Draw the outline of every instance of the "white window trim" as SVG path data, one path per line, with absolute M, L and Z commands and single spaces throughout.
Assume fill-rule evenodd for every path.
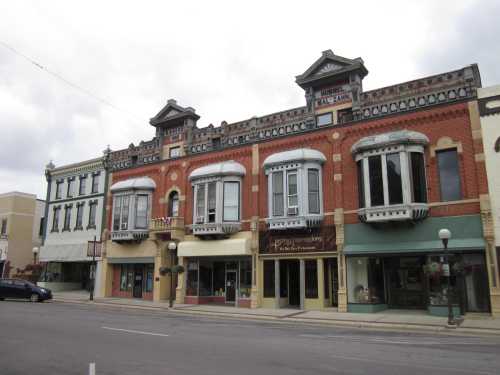
M 152 192 L 148 190 L 131 190 L 129 191 L 125 190 L 113 194 L 112 209 L 112 232 L 132 232 L 137 231 L 141 232 L 148 231 L 149 226 L 151 218 L 152 204 Z M 128 211 L 127 229 L 122 229 L 123 201 L 120 207 L 119 229 L 114 229 L 115 211 L 115 200 L 120 197 L 124 197 L 125 196 L 129 196 Z M 146 224 L 146 228 L 136 228 L 136 217 L 137 199 L 136 199 L 138 195 L 143 195 L 147 196 L 147 207 Z

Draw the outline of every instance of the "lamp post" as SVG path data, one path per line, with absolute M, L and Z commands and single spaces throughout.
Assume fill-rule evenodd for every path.
M 451 237 L 451 232 L 447 229 L 441 229 L 438 234 L 443 244 L 444 248 L 444 256 L 443 271 L 447 281 L 447 296 L 448 318 L 448 325 L 452 326 L 456 324 L 454 317 L 452 308 L 451 295 L 450 270 L 449 260 L 448 253 L 448 242 Z
M 34 260 L 34 264 L 38 263 L 37 262 L 37 255 L 39 252 L 39 248 L 37 247 L 33 247 L 32 251 L 33 253 Z
M 174 274 L 173 270 L 174 264 L 174 253 L 177 248 L 177 244 L 173 241 L 168 243 L 168 248 L 170 255 L 170 288 L 169 303 L 169 307 L 171 308 L 173 307 L 173 303 L 174 297 L 173 298 L 174 288 L 174 282 L 173 284 L 174 278 Z

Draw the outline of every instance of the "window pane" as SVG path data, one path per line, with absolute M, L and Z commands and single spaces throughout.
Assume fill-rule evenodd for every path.
M 205 185 L 203 184 L 199 184 L 201 185 L 197 185 L 197 193 L 196 197 L 197 201 L 196 210 L 196 214 L 198 218 L 203 218 L 202 221 L 204 221 L 205 211 Z
M 191 296 L 197 296 L 198 294 L 198 264 L 196 260 L 190 260 L 188 263 L 187 270 L 186 295 Z
M 381 155 L 373 156 L 368 158 L 369 166 L 370 190 L 371 206 L 380 206 L 384 205 L 383 182 L 382 174 L 382 170 Z
M 330 112 L 328 113 L 327 113 L 320 115 L 317 116 L 317 124 L 318 126 L 322 126 L 330 124 L 333 122 L 332 119 L 332 113 Z
M 357 162 L 358 192 L 359 209 L 360 208 L 364 208 L 365 206 L 365 199 L 364 178 L 364 160 L 362 159 Z
M 179 206 L 179 197 L 178 193 L 174 191 L 170 194 L 169 203 L 169 209 L 168 216 L 171 217 L 176 217 L 178 216 Z
M 146 229 L 147 227 L 147 223 L 148 201 L 148 196 L 146 195 L 137 195 L 136 198 L 136 213 L 135 228 L 142 229 Z
M 319 171 L 316 169 L 308 169 L 308 199 L 309 213 L 314 214 L 320 214 L 320 208 L 319 185 Z
M 113 221 L 113 230 L 119 230 L 120 228 L 120 219 L 121 209 L 122 197 L 119 196 L 114 198 L 114 205 L 113 212 L 114 216 Z
M 73 195 L 73 180 L 68 180 L 68 184 L 67 195 L 68 197 L 72 197 Z
M 273 216 L 283 216 L 284 212 L 283 191 L 283 172 L 272 172 L 272 179 L 273 201 Z
M 265 260 L 264 263 L 264 298 L 271 298 L 275 297 L 275 269 L 274 260 Z
M 126 265 L 123 265 L 119 268 L 121 269 L 120 280 L 120 290 L 123 291 L 127 290 L 127 275 L 128 269 Z
M 212 182 L 208 183 L 208 222 L 212 223 L 216 221 L 216 182 Z
M 92 193 L 97 193 L 98 191 L 98 189 L 99 175 L 93 175 L 92 178 Z
M 348 303 L 356 303 L 375 304 L 384 303 L 384 283 L 382 262 L 380 258 L 350 257 L 347 260 L 347 275 L 348 297 Z
M 305 298 L 318 298 L 318 283 L 317 264 L 317 260 L 306 260 L 305 263 Z
M 129 207 L 130 196 L 123 196 L 122 199 L 121 221 L 121 230 L 127 230 L 128 228 Z
M 239 221 L 239 182 L 224 182 L 224 200 L 223 221 Z
M 154 269 L 154 265 L 152 264 L 148 264 L 146 267 L 146 275 L 145 280 L 146 278 L 145 287 L 145 292 L 152 292 L 153 290 Z
M 413 202 L 420 203 L 427 203 L 427 193 L 425 173 L 424 155 L 422 153 L 412 152 L 411 154 L 410 161 L 412 184 L 412 190 Z
M 457 149 L 449 150 L 437 152 L 441 194 L 441 201 L 447 201 L 460 200 L 462 197 L 459 171 L 458 164 L 458 158 Z
M 252 271 L 252 260 L 244 260 L 240 262 L 240 298 L 250 298 L 251 293 Z
M 71 216 L 71 212 L 72 208 L 70 207 L 66 207 L 65 210 L 64 228 L 65 229 L 69 229 L 70 227 Z
M 297 175 L 296 171 L 292 171 L 287 173 L 288 205 L 288 207 L 296 207 L 298 206 L 297 183 Z
M 401 174 L 401 169 L 400 154 L 398 153 L 386 154 L 387 179 L 388 181 L 389 204 L 399 204 L 403 203 L 402 183 Z
M 225 262 L 214 262 L 213 265 L 213 295 L 216 296 L 224 296 L 225 294 Z
M 81 228 L 83 223 L 83 205 L 78 205 L 77 208 L 77 215 L 76 224 L 76 228 Z
M 82 178 L 80 178 L 79 195 L 81 195 L 85 194 L 86 186 L 86 178 L 84 177 Z

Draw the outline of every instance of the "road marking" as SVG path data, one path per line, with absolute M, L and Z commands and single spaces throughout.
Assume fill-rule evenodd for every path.
M 95 363 L 89 363 L 89 375 L 95 375 Z
M 156 336 L 167 337 L 170 335 L 166 334 L 158 333 L 141 331 L 135 330 L 124 329 L 108 327 L 103 326 L 102 329 L 124 332 L 131 333 L 147 335 Z

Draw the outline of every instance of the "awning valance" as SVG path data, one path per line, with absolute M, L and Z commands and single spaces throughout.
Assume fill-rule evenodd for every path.
M 147 264 L 154 263 L 154 257 L 108 257 L 106 259 L 109 264 Z
M 217 256 L 228 256 L 247 255 L 251 255 L 250 239 L 244 238 L 234 238 L 232 239 L 217 240 L 205 241 L 201 240 L 185 241 L 180 242 L 178 246 L 178 256 L 183 257 Z
M 69 244 L 49 244 L 45 245 L 40 248 L 39 259 L 42 262 L 68 262 L 85 261 L 89 261 L 93 258 L 87 257 L 87 250 L 88 244 L 86 241 L 85 243 Z
M 443 228 L 449 229 L 453 236 L 449 241 L 448 246 L 449 252 L 474 251 L 485 249 L 485 242 L 482 235 L 482 225 L 479 215 L 468 215 L 466 216 L 444 217 L 434 217 L 428 218 L 418 223 L 412 223 L 381 227 L 372 226 L 366 223 L 345 225 L 345 244 L 343 252 L 347 255 L 352 255 L 420 253 L 443 253 L 443 245 L 438 236 L 438 231 Z

